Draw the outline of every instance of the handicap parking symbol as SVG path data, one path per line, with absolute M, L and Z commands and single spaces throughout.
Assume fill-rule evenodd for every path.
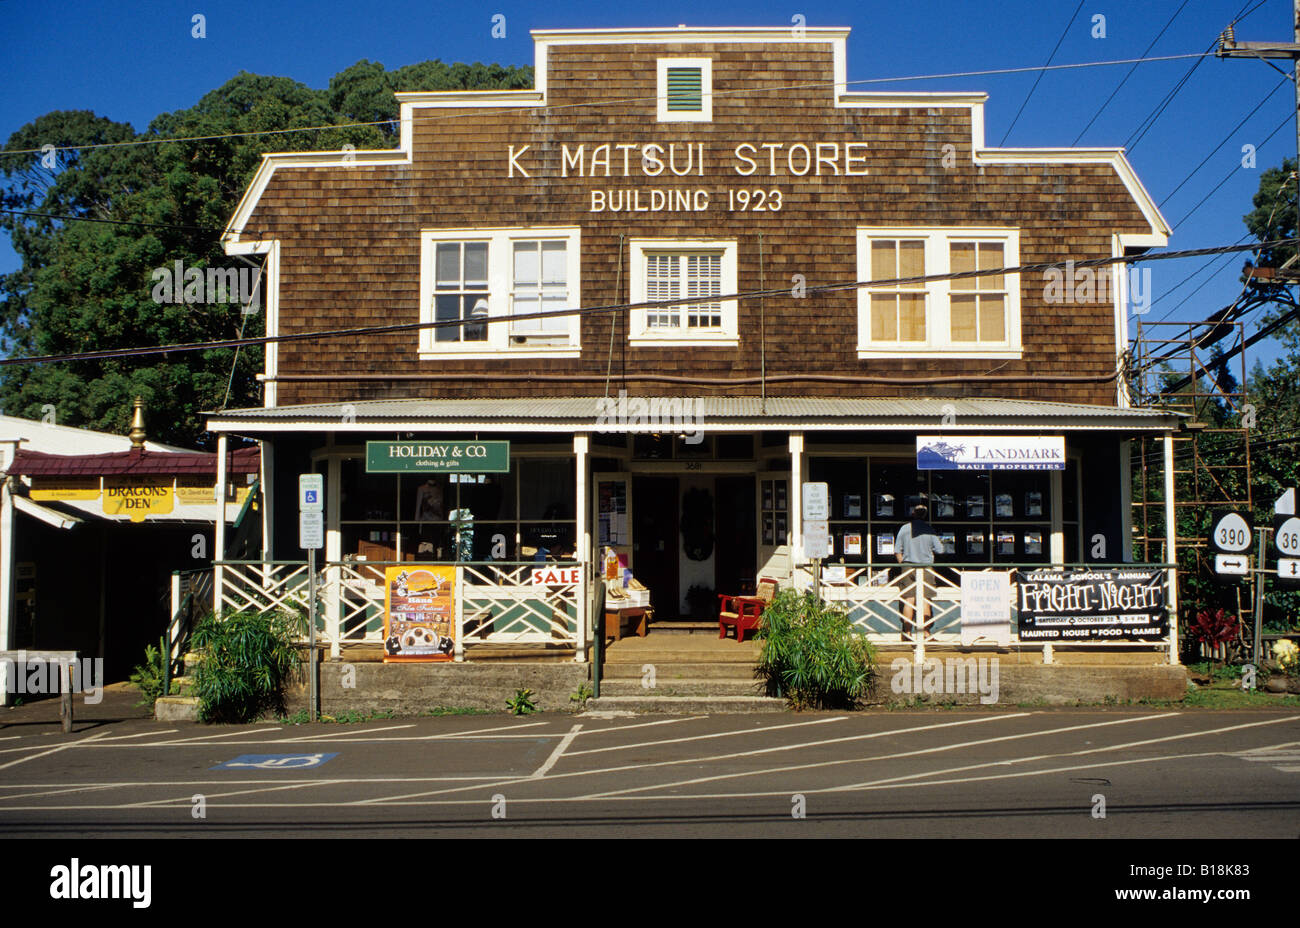
M 303 769 L 318 767 L 338 755 L 336 753 L 327 753 L 275 755 L 251 754 L 243 755 L 209 769 L 249 769 L 270 770 Z

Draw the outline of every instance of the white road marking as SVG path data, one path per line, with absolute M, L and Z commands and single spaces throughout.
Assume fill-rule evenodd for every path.
M 341 781 L 331 780 L 316 780 L 238 790 L 212 794 L 202 794 L 205 804 L 212 799 L 223 797 L 303 788 L 315 786 L 334 785 Z M 116 808 L 141 808 L 156 807 L 177 804 L 191 804 L 193 800 L 193 794 L 188 796 L 172 797 L 162 799 L 145 801 L 120 805 Z
M 16 759 L 4 764 L 0 764 L 0 770 L 2 770 L 22 763 L 65 750 L 69 748 L 76 747 L 98 739 L 103 736 L 101 733 L 96 733 L 87 738 L 72 742 L 65 743 L 31 756 Z
M 583 727 L 581 723 L 574 725 L 558 744 L 544 763 L 530 776 L 534 779 L 544 777 L 559 759 Z
M 648 722 L 641 722 L 633 724 L 600 729 L 590 728 L 583 731 L 582 735 L 615 733 L 637 728 L 663 725 L 703 719 L 708 717 L 700 714 L 699 716 L 687 716 L 675 717 Z
M 336 739 L 331 743 L 384 743 L 392 741 L 440 741 L 470 740 L 477 735 L 546 725 L 550 722 L 536 722 L 463 732 L 429 735 L 395 736 L 376 738 L 366 737 L 366 732 L 342 731 L 320 736 L 298 736 L 287 738 L 222 742 L 221 746 L 264 746 L 280 744 L 308 744 L 323 738 Z M 93 747 L 133 747 L 146 748 L 168 746 L 202 746 L 208 743 L 208 739 L 249 734 L 245 732 L 233 732 L 225 734 L 128 745 L 115 743 L 89 745 Z M 526 735 L 498 734 L 493 738 L 523 738 L 532 739 L 564 736 L 561 732 L 546 733 L 531 733 Z
M 100 743 L 115 742 L 129 739 L 173 733 L 180 731 L 177 729 L 170 729 L 157 732 L 150 731 L 124 735 L 114 735 L 100 739 Z
M 900 785 L 901 781 L 961 772 L 992 766 L 1004 766 L 1036 760 L 1092 755 L 1168 741 L 1221 733 L 1300 719 L 1298 716 L 1274 720 L 1268 720 L 1210 730 L 1200 730 L 1159 738 L 1070 752 L 1022 758 L 913 774 L 887 779 L 835 787 L 833 791 L 846 791 L 884 784 Z M 927 781 L 926 785 L 932 785 L 936 783 L 967 782 L 966 780 L 952 781 Z M 1207 752 L 1205 756 L 1222 756 L 1225 752 Z M 999 779 L 1004 777 L 972 778 L 970 782 L 986 779 Z M 1088 766 L 1106 766 L 1105 762 Z M 1169 759 L 1162 757 L 1156 757 L 1151 760 Z M 1059 768 L 1064 771 L 1077 768 Z
M 685 764 L 700 764 L 778 751 L 799 750 L 832 744 L 927 730 L 1025 717 L 1032 713 L 1014 713 L 979 719 L 971 719 L 903 729 L 892 729 L 886 732 L 771 747 L 708 757 L 691 757 L 659 762 L 632 764 L 615 767 L 576 771 L 550 777 L 550 781 L 571 777 L 593 776 L 619 772 Z M 454 792 L 469 788 L 465 787 L 424 792 L 386 798 L 390 800 L 398 800 Z M 365 805 L 380 802 L 380 799 L 355 800 L 347 805 Z
M 572 752 L 571 756 L 575 756 L 636 748 L 644 748 L 662 745 L 757 733 L 845 720 L 848 717 L 833 717 L 800 722 L 769 726 L 762 728 L 733 730 L 678 738 L 603 747 Z
M 1027 738 L 1116 725 L 1167 718 L 1168 714 L 1162 714 L 1132 718 L 1124 718 L 1047 730 L 1039 730 L 996 737 L 870 757 L 850 758 L 748 771 L 741 771 L 592 794 L 585 798 L 600 798 L 736 778 L 829 767 L 857 763 L 879 762 Z M 979 767 L 1010 763 L 1009 761 L 999 761 L 992 764 L 973 765 Z M 1030 759 L 1040 759 L 1057 755 L 1041 755 Z M 841 791 L 853 787 L 836 787 Z
M 319 735 L 312 735 L 280 740 L 275 743 L 284 743 L 307 742 L 339 737 L 345 735 L 355 735 L 368 736 L 379 732 L 406 729 L 416 726 L 413 724 L 396 725 L 356 732 L 343 731 Z

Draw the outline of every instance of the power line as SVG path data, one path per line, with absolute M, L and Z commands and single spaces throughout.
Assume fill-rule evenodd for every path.
M 831 87 L 948 79 L 1103 67 L 1137 63 L 1205 58 L 1213 55 L 1213 50 L 1201 53 L 1191 53 L 1130 59 L 1104 60 L 1057 65 L 1032 66 L 841 81 L 822 81 L 771 87 L 713 91 L 714 98 L 729 96 Z M 399 123 L 399 118 L 385 120 L 345 123 L 195 136 L 184 136 L 38 148 L 0 150 L 0 155 L 43 154 L 50 151 L 84 151 L 97 149 L 236 138 L 394 124 Z M 657 96 L 558 104 L 548 104 L 544 107 L 525 105 L 497 108 L 500 114 L 545 112 L 569 109 L 597 107 L 657 101 Z M 476 110 L 472 112 L 419 117 L 421 123 L 465 118 L 482 119 L 482 113 Z M 474 107 L 471 101 L 466 107 Z
M 212 227 L 206 227 L 127 220 L 122 220 L 80 216 L 58 215 L 23 210 L 7 209 L 0 209 L 1 213 L 48 219 L 56 221 L 73 221 L 99 223 L 117 225 L 127 225 L 213 233 L 219 235 L 223 233 L 224 229 Z
M 1209 47 L 1205 53 L 1197 59 L 1179 81 L 1156 106 L 1151 113 L 1140 122 L 1138 127 L 1123 146 L 1131 152 L 1158 119 L 1208 55 L 1212 54 L 1217 46 L 1217 39 Z
M 1226 176 L 1199 201 L 1196 205 L 1177 221 L 1173 224 L 1173 228 L 1179 226 L 1198 210 L 1201 206 L 1229 180 L 1236 174 L 1239 168 L 1233 167 Z M 1278 125 L 1256 148 L 1261 147 L 1269 142 L 1272 138 L 1295 118 L 1295 114 L 1289 113 Z
M 1119 92 L 1138 67 L 1138 63 L 1134 63 L 1110 95 L 1078 134 L 1071 144 L 1076 146 L 1083 136 Z M 1186 6 L 1189 0 L 1183 0 L 1183 2 L 1170 18 L 1141 55 L 1146 56 L 1151 50 Z
M 0 366 L 68 361 L 96 360 L 252 346 L 286 342 L 400 333 L 425 329 L 452 328 L 485 324 L 483 319 L 457 319 L 428 322 L 417 322 L 233 339 L 53 355 L 0 359 Z M 1237 245 L 1161 253 L 1050 262 L 884 280 L 842 282 L 804 288 L 807 294 L 853 291 L 870 287 L 890 287 L 938 281 L 974 278 L 1003 274 L 1018 274 L 1067 268 L 1078 269 L 1157 260 L 1167 260 L 1267 247 L 1293 242 L 1286 239 L 1244 246 Z M 620 312 L 625 310 L 699 304 L 703 301 L 696 295 L 672 300 L 625 303 L 533 313 L 496 316 L 487 320 L 487 324 Z M 791 291 L 783 287 L 711 296 L 707 302 L 727 302 L 789 295 Z
M 1006 131 L 999 145 L 1003 145 L 1020 117 L 1041 80 L 1044 72 L 1040 70 L 1029 91 Z M 1047 65 L 1050 65 L 1083 5 L 1084 0 L 1080 0 L 1062 32 L 1047 61 Z
M 1158 205 L 1162 207 L 1194 176 L 1206 165 L 1209 161 L 1255 113 L 1265 105 L 1279 90 L 1293 79 L 1293 75 L 1285 74 L 1283 79 L 1245 116 L 1228 133 L 1205 157 Z

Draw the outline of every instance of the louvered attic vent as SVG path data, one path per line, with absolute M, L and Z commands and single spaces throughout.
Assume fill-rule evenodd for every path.
M 659 122 L 708 122 L 712 120 L 712 60 L 708 58 L 659 58 L 656 65 L 657 79 L 657 118 Z
M 667 110 L 675 112 L 699 112 L 703 109 L 702 70 L 696 67 L 683 68 L 670 66 L 667 70 Z

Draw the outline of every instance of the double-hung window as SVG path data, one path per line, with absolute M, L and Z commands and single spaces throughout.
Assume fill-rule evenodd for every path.
M 420 357 L 578 357 L 580 316 L 551 314 L 580 307 L 579 266 L 580 235 L 577 227 L 546 229 L 435 230 L 422 232 L 421 322 L 438 324 L 420 330 Z
M 889 228 L 858 230 L 858 275 L 867 285 L 859 289 L 858 358 L 899 357 L 954 357 L 1021 358 L 1019 275 L 1001 273 L 999 269 L 1019 263 L 1019 234 L 1011 229 L 937 229 Z M 952 273 L 970 274 L 956 279 L 926 281 L 915 279 Z
M 634 344 L 735 345 L 738 341 L 736 326 L 736 301 L 717 298 L 736 291 L 736 242 L 669 242 L 634 239 L 631 243 L 631 302 L 636 303 L 667 303 L 633 310 L 629 341 Z

